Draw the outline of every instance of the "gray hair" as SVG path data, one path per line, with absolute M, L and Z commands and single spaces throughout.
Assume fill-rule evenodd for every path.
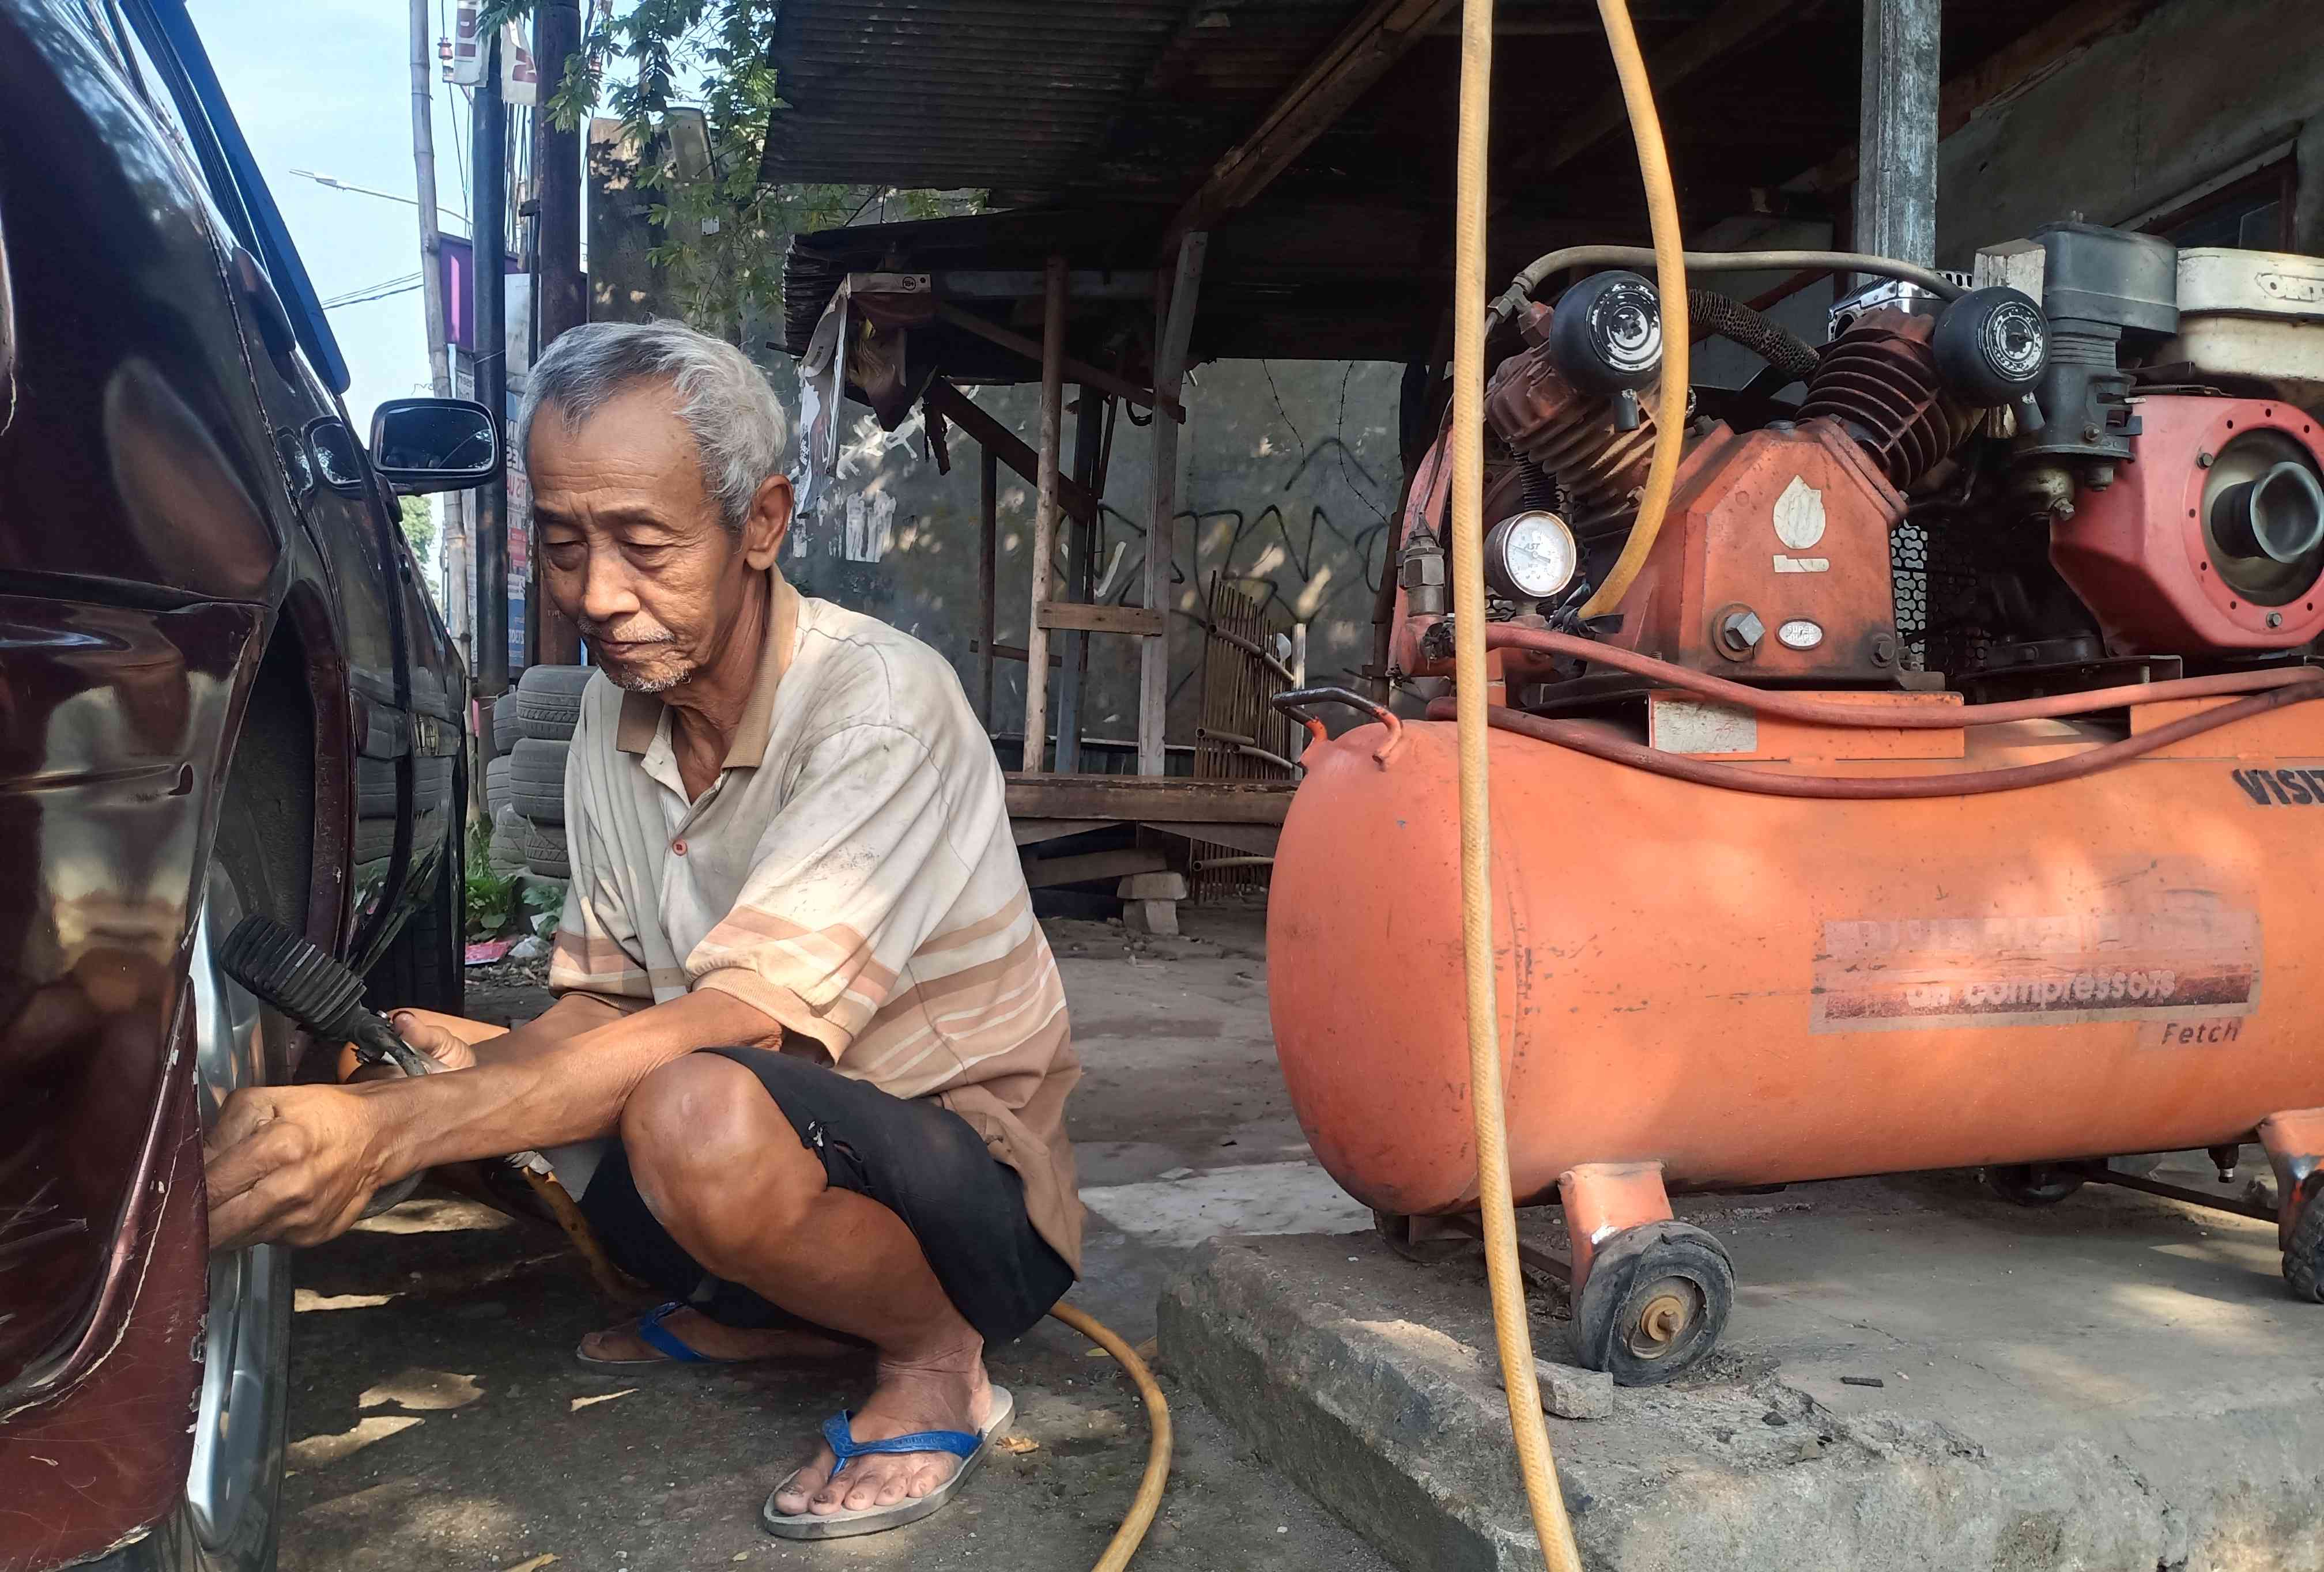
M 616 395 L 641 382 L 668 382 L 679 394 L 679 415 L 693 436 L 706 489 L 717 499 L 725 528 L 739 534 L 761 485 L 782 469 L 788 428 L 783 408 L 762 372 L 736 346 L 670 319 L 637 324 L 593 321 L 561 335 L 532 366 L 518 421 L 516 452 L 524 454 L 534 421 L 542 409 L 554 404 L 570 432 Z

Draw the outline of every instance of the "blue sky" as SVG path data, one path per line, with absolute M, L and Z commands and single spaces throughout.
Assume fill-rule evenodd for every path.
M 402 277 L 420 267 L 416 208 L 380 198 L 335 190 L 289 174 L 295 166 L 406 197 L 413 195 L 407 4 L 393 0 L 311 0 L 291 12 L 263 0 L 191 0 L 190 8 L 233 107 L 323 299 Z M 429 391 L 422 296 L 417 289 L 328 314 L 350 365 L 349 414 L 364 430 L 378 400 Z M 439 203 L 456 213 L 468 210 L 461 173 L 469 130 L 466 100 L 439 79 L 435 82 L 435 129 Z M 436 31 L 448 33 L 451 18 L 447 0 Z M 466 232 L 447 213 L 447 232 Z

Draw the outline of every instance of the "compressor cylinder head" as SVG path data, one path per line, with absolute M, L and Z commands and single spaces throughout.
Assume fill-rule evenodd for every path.
M 1570 523 L 1585 538 L 1628 523 L 1653 457 L 1655 426 L 1649 401 L 1640 400 L 1634 427 L 1626 430 L 1610 397 L 1587 390 L 1561 370 L 1555 356 L 1552 312 L 1536 303 L 1531 308 L 1523 328 L 1531 347 L 1505 362 L 1487 386 L 1486 415 L 1494 430 L 1515 453 L 1556 479 L 1570 502 Z

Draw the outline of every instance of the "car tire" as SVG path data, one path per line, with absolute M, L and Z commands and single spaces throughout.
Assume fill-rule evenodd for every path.
M 558 742 L 569 741 L 577 722 L 583 693 L 595 672 L 588 666 L 536 666 L 525 671 L 516 694 L 521 734 L 525 738 Z
M 485 791 L 487 816 L 496 823 L 501 808 L 510 803 L 512 759 L 505 753 L 488 761 L 485 768 Z
M 519 742 L 511 755 L 511 801 L 520 814 L 537 823 L 562 824 L 565 821 L 565 777 L 568 744 L 528 737 Z
M 543 878 L 568 881 L 571 877 L 568 845 L 563 823 L 540 823 L 528 821 L 525 851 L 526 864 L 530 872 Z
M 196 1447 L 185 1492 L 168 1516 L 143 1538 L 94 1564 L 106 1572 L 272 1572 L 276 1564 L 290 1380 L 289 1352 L 292 1306 L 291 1253 L 287 1246 L 265 1246 L 211 1257 L 203 1331 L 202 1374 L 194 1421 Z M 245 781 L 229 789 L 220 819 L 189 970 L 196 1017 L 198 1099 L 207 1130 L 229 1090 L 248 1084 L 285 1084 L 291 1079 L 290 1023 L 227 979 L 209 958 L 242 915 L 254 912 L 296 922 L 297 901 L 277 887 Z
M 452 796 L 451 830 L 424 903 L 410 915 L 365 978 L 365 1001 L 377 1011 L 414 1006 L 456 1016 L 464 1014 L 466 890 L 465 855 L 466 791 L 456 777 Z
M 508 877 L 527 871 L 526 843 L 529 832 L 526 821 L 512 813 L 495 815 L 488 850 L 488 863 L 491 872 L 496 876 Z
M 507 754 L 525 733 L 521 728 L 518 694 L 512 692 L 503 695 L 493 702 L 491 713 L 493 750 L 496 757 Z

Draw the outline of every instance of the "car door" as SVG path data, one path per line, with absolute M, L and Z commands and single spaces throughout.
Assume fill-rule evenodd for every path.
M 346 955 L 360 971 L 374 960 L 392 932 L 412 860 L 415 742 L 404 599 L 407 549 L 341 401 L 321 384 L 300 353 L 299 336 L 283 298 L 297 262 L 215 81 L 207 56 L 178 0 L 124 0 L 123 10 L 180 112 L 236 241 L 229 269 L 255 341 L 250 359 L 254 382 L 284 463 L 300 517 L 327 566 L 341 621 L 355 748 Z

